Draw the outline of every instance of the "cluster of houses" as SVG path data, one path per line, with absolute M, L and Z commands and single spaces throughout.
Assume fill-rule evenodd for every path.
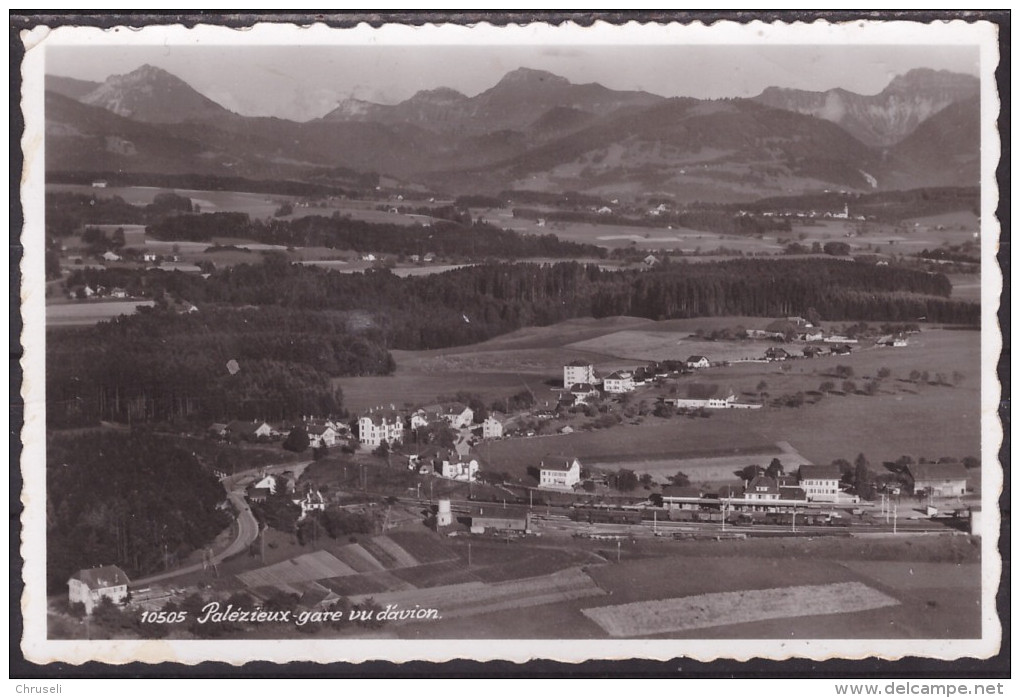
M 297 480 L 285 473 L 281 475 L 267 474 L 263 475 L 246 489 L 246 496 L 250 502 L 263 502 L 269 497 L 279 493 L 288 495 L 293 503 L 302 509 L 302 518 L 310 512 L 317 511 L 324 511 L 327 507 L 327 500 L 320 490 L 310 487 L 306 487 L 303 492 L 298 490 Z
M 560 400 L 576 405 L 587 404 L 606 395 L 620 395 L 632 392 L 651 383 L 667 380 L 713 365 L 706 356 L 693 355 L 682 361 L 654 362 L 645 367 L 639 367 L 634 370 L 619 370 L 602 377 L 591 363 L 577 360 L 565 365 L 563 369 L 564 392 Z M 677 398 L 661 398 L 664 403 L 683 409 L 755 409 L 761 406 L 757 404 L 739 402 L 734 394 L 730 393 L 721 397 L 712 396 Z
M 356 437 L 363 447 L 376 448 L 383 444 L 392 445 L 403 443 L 408 429 L 412 431 L 437 423 L 445 423 L 457 431 L 474 427 L 474 410 L 457 402 L 445 405 L 431 405 L 417 409 L 408 416 L 394 409 L 373 409 L 358 418 L 356 424 L 356 434 L 343 422 L 332 418 L 304 417 L 299 424 L 307 434 L 310 448 L 331 447 L 349 443 Z M 279 427 L 262 420 L 236 420 L 228 423 L 214 423 L 209 428 L 209 433 L 217 438 L 251 441 L 267 441 L 286 436 L 294 426 Z M 482 439 L 498 439 L 503 437 L 503 423 L 490 414 L 480 425 Z
M 751 510 L 772 511 L 801 506 L 807 503 L 820 503 L 838 505 L 851 505 L 860 503 L 859 497 L 843 490 L 841 469 L 835 465 L 813 465 L 805 464 L 800 466 L 796 474 L 781 474 L 775 477 L 762 473 L 740 485 L 725 485 L 711 495 L 705 495 L 696 487 L 666 486 L 663 491 L 663 504 L 668 508 L 699 508 L 706 498 L 722 500 L 729 506 Z M 914 464 L 907 466 L 906 472 L 913 494 L 944 498 L 966 496 L 968 478 L 966 468 L 960 463 Z
M 118 287 L 108 288 L 101 285 L 92 286 L 88 284 L 74 286 L 68 289 L 68 297 L 73 300 L 106 298 L 125 299 L 129 298 L 129 294 L 124 288 Z

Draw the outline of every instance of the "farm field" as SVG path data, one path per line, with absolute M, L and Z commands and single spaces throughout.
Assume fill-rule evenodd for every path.
M 135 300 L 131 301 L 116 301 L 74 302 L 48 303 L 46 307 L 46 327 L 61 327 L 91 325 L 123 315 L 134 314 L 139 306 L 150 307 L 154 305 L 154 301 Z
M 612 637 L 632 637 L 714 627 L 744 622 L 849 613 L 897 605 L 896 600 L 859 582 L 823 584 L 734 592 L 721 592 L 587 609 L 584 614 L 594 620 Z
M 651 619 L 645 627 L 632 627 L 628 635 L 685 638 L 751 639 L 762 638 L 962 638 L 979 636 L 980 573 L 976 547 L 964 536 L 929 536 L 874 539 L 762 539 L 739 541 L 647 541 L 632 545 L 620 564 L 602 561 L 581 568 L 605 595 L 560 600 L 530 612 L 489 606 L 476 615 L 451 614 L 440 622 L 392 627 L 400 637 L 445 638 L 603 638 L 612 635 L 590 618 L 609 609 L 637 603 Z M 696 605 L 717 610 L 711 626 L 677 627 L 676 621 Z M 772 613 L 747 622 L 753 614 L 726 615 L 732 605 L 714 603 L 737 598 L 761 603 L 754 608 Z M 818 615 L 804 615 L 802 605 L 811 600 L 810 609 Z M 678 613 L 666 614 L 670 598 Z M 620 621 L 632 623 L 636 618 L 628 612 Z M 663 629 L 663 622 L 673 623 L 671 631 Z M 891 565 L 877 560 L 897 560 Z
M 547 455 L 577 455 L 584 464 L 656 462 L 648 471 L 672 471 L 671 459 L 755 455 L 771 458 L 778 442 L 786 442 L 809 463 L 829 463 L 838 458 L 852 460 L 861 452 L 875 465 L 907 455 L 962 458 L 980 453 L 980 333 L 927 327 L 903 348 L 876 347 L 862 342 L 850 356 L 829 356 L 775 363 L 743 363 L 703 370 L 660 389 L 647 388 L 632 399 L 654 401 L 656 393 L 683 392 L 690 383 L 716 385 L 721 392 L 733 391 L 741 400 L 758 401 L 761 381 L 770 399 L 803 392 L 807 403 L 798 408 L 774 407 L 750 411 L 716 410 L 706 419 L 644 417 L 638 425 L 627 423 L 606 430 L 490 442 L 481 453 L 490 468 L 506 469 L 518 476 Z M 691 331 L 765 326 L 768 318 L 714 318 L 657 322 L 635 318 L 571 320 L 551 327 L 529 328 L 472 346 L 421 352 L 393 352 L 398 367 L 394 376 L 336 379 L 351 411 L 386 405 L 424 404 L 461 390 L 480 393 L 486 402 L 531 388 L 540 404 L 554 402 L 564 363 L 580 358 L 592 361 L 601 372 L 663 357 L 664 348 L 673 348 L 675 358 L 701 353 L 713 360 L 726 355 L 746 355 L 750 346 L 762 351 L 767 343 L 690 340 Z M 858 391 L 887 367 L 891 375 L 880 382 L 875 395 L 845 394 L 836 366 L 850 366 Z M 922 384 L 908 378 L 912 370 L 927 371 L 932 382 L 941 373 L 951 385 Z M 817 391 L 823 382 L 835 383 L 835 392 L 824 395 Z
M 170 191 L 182 196 L 187 196 L 205 213 L 229 211 L 237 211 L 247 213 L 254 218 L 263 218 L 270 217 L 280 204 L 295 198 L 287 196 L 241 192 L 197 190 L 175 188 L 138 186 L 95 188 L 87 185 L 46 184 L 47 191 L 64 191 L 110 198 L 116 196 L 133 205 L 142 206 L 150 204 L 158 193 Z

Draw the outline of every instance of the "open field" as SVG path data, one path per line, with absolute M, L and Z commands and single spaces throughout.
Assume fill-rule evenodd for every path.
M 635 637 L 661 633 L 656 637 L 742 639 L 769 638 L 958 638 L 979 636 L 980 570 L 976 563 L 978 548 L 965 536 L 904 536 L 893 538 L 782 538 L 735 541 L 667 541 L 659 539 L 630 544 L 621 563 L 590 564 L 582 569 L 606 595 L 562 600 L 542 606 L 540 613 L 525 613 L 491 606 L 476 615 L 451 614 L 438 623 L 393 626 L 401 637 L 442 638 L 604 638 L 610 634 L 588 617 L 602 607 L 641 603 L 644 610 L 663 610 L 663 600 L 681 599 L 679 614 L 690 613 L 689 602 L 704 601 L 702 610 L 716 595 L 728 594 L 762 603 L 726 617 L 726 604 L 717 605 L 716 625 L 665 630 L 654 615 L 647 626 L 632 628 Z M 796 592 L 796 605 L 785 604 L 783 617 L 755 617 L 756 612 L 779 609 Z M 826 603 L 808 604 L 817 615 L 799 615 L 796 609 L 812 600 Z M 808 600 L 802 592 L 813 587 L 818 593 Z M 599 544 L 573 544 L 579 551 Z M 850 591 L 861 604 L 850 606 Z M 604 553 L 615 560 L 615 550 Z M 878 560 L 897 561 L 890 566 Z
M 795 472 L 798 466 L 811 463 L 787 444 L 781 442 L 771 449 L 764 449 L 744 454 L 719 457 L 628 461 L 616 463 L 600 463 L 600 465 L 615 465 L 628 468 L 639 474 L 650 473 L 658 482 L 667 482 L 666 478 L 680 471 L 686 474 L 693 485 L 718 485 L 738 482 L 736 472 L 750 464 L 767 465 L 773 457 L 779 458 L 787 472 Z
M 46 327 L 61 327 L 91 325 L 123 315 L 133 314 L 139 306 L 151 306 L 155 304 L 151 301 L 139 300 L 131 301 L 81 301 L 62 303 L 48 303 L 46 309 Z
M 668 461 L 653 470 L 671 469 L 669 459 L 756 455 L 771 458 L 778 442 L 788 442 L 807 462 L 826 463 L 864 453 L 875 467 L 904 455 L 963 458 L 980 452 L 980 335 L 976 331 L 929 328 L 910 336 L 907 348 L 887 348 L 863 342 L 849 355 L 771 363 L 742 363 L 703 370 L 660 389 L 648 388 L 634 395 L 633 402 L 650 401 L 675 389 L 682 394 L 690 383 L 711 384 L 744 400 L 759 400 L 758 385 L 764 381 L 769 399 L 803 392 L 807 402 L 799 408 L 773 407 L 751 411 L 714 410 L 708 419 L 645 417 L 638 426 L 628 422 L 606 430 L 491 442 L 480 452 L 490 467 L 523 475 L 525 468 L 552 454 L 575 455 L 584 463 Z M 659 322 L 634 318 L 572 320 L 551 327 L 529 328 L 475 345 L 443 350 L 393 353 L 398 367 L 394 376 L 335 379 L 352 411 L 384 405 L 427 404 L 440 395 L 451 395 L 461 390 L 477 392 L 488 402 L 530 388 L 540 403 L 554 403 L 563 365 L 578 357 L 590 360 L 603 372 L 662 357 L 668 347 L 677 358 L 700 352 L 713 360 L 729 355 L 746 356 L 752 347 L 762 351 L 766 343 L 735 341 L 706 342 L 689 338 L 693 330 L 766 326 L 768 318 L 713 318 Z M 843 393 L 843 380 L 834 376 L 837 366 L 850 366 L 858 392 L 885 367 L 892 375 L 880 381 L 875 395 Z M 909 380 L 913 370 L 928 372 L 932 385 Z M 835 392 L 823 395 L 818 390 L 823 382 L 834 382 Z M 934 385 L 937 374 L 942 374 L 951 385 Z M 789 346 L 796 354 L 803 345 Z
M 523 476 L 528 466 L 537 466 L 539 462 L 550 457 L 563 456 L 578 457 L 585 466 L 618 466 L 637 467 L 641 462 L 662 461 L 678 463 L 681 459 L 731 457 L 739 461 L 747 459 L 742 466 L 764 459 L 766 463 L 781 452 L 773 442 L 743 425 L 744 412 L 721 411 L 707 419 L 663 419 L 649 417 L 636 426 L 628 424 L 597 431 L 500 440 L 487 445 L 482 453 L 490 459 L 492 468 Z M 667 466 L 656 470 L 670 470 L 672 475 L 678 469 Z
M 74 193 L 92 195 L 107 198 L 120 197 L 130 204 L 138 206 L 150 205 L 158 193 L 170 191 L 182 196 L 187 196 L 205 213 L 231 211 L 247 212 L 252 218 L 263 218 L 270 217 L 280 204 L 295 197 L 241 192 L 196 190 L 176 188 L 135 186 L 96 188 L 87 185 L 47 184 L 46 191 L 66 191 Z
M 684 360 L 693 355 L 706 356 L 713 362 L 738 361 L 761 358 L 769 347 L 776 346 L 775 340 L 746 340 L 729 342 L 700 340 L 682 332 L 669 332 L 638 330 L 624 330 L 592 339 L 571 344 L 567 347 L 580 351 L 606 354 L 623 359 L 631 359 L 637 361 L 670 360 Z M 786 347 L 792 353 L 793 349 Z
M 822 585 L 790 586 L 782 588 L 713 593 L 692 596 L 586 609 L 583 613 L 598 623 L 611 637 L 628 637 L 658 634 L 773 619 L 785 619 L 807 616 L 850 613 L 897 605 L 896 600 L 859 582 L 847 582 Z

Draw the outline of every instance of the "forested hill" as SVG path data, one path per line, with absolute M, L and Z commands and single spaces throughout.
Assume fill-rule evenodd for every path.
M 343 396 L 331 386 L 331 376 L 385 374 L 395 367 L 388 349 L 429 349 L 471 344 L 527 326 L 547 325 L 571 318 L 627 315 L 656 319 L 734 315 L 768 317 L 804 315 L 812 308 L 826 321 L 938 322 L 977 325 L 979 305 L 950 298 L 951 284 L 945 275 L 841 260 L 773 260 L 745 259 L 703 264 L 666 264 L 654 271 L 608 271 L 582 263 L 480 265 L 429 276 L 401 278 L 384 269 L 351 275 L 291 264 L 280 254 L 268 254 L 260 265 L 239 265 L 204 277 L 176 272 L 117 270 L 75 272 L 70 282 L 120 286 L 158 299 L 157 307 L 85 330 L 61 330 L 50 334 L 47 359 L 49 420 L 54 427 L 98 420 L 143 421 L 244 418 L 292 419 L 304 414 L 341 413 Z M 166 299 L 185 299 L 200 311 L 180 315 L 180 304 Z M 226 364 L 236 360 L 240 369 L 232 373 Z
M 103 565 L 118 565 L 133 579 L 164 569 L 164 555 L 171 560 L 180 559 L 209 543 L 231 521 L 228 514 L 215 508 L 226 496 L 216 477 L 204 470 L 190 453 L 175 446 L 169 439 L 149 435 L 94 433 L 49 439 L 47 459 L 47 583 L 49 592 L 66 591 L 68 578 L 79 569 Z

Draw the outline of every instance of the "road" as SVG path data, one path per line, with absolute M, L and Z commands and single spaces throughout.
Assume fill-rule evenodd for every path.
M 274 474 L 289 470 L 300 470 L 307 466 L 311 461 L 296 463 L 288 463 L 243 471 L 220 480 L 227 492 L 227 496 L 237 512 L 235 538 L 227 547 L 212 557 L 212 563 L 216 564 L 246 550 L 256 539 L 258 534 L 258 525 L 245 497 L 245 489 L 250 480 L 261 473 Z M 158 582 L 199 571 L 208 566 L 210 562 L 194 564 L 132 581 L 131 585 L 135 587 Z

